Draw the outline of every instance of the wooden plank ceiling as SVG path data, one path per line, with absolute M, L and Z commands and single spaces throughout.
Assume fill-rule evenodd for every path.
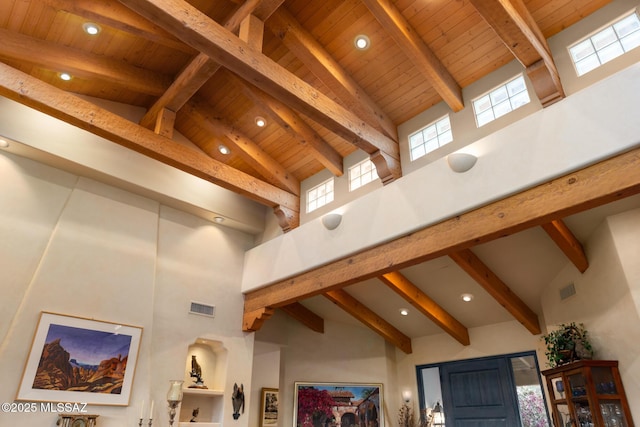
M 500 0 L 188 0 L 4 0 L 0 5 L 0 94 L 238 193 L 273 209 L 284 232 L 299 226 L 300 182 L 326 168 L 337 177 L 343 174 L 343 158 L 359 148 L 369 154 L 384 184 L 401 176 L 397 126 L 443 100 L 453 112 L 463 109 L 462 89 L 514 59 L 522 64 L 544 107 L 564 98 L 564 91 L 545 40 L 606 4 L 610 0 Z M 405 336 L 349 297 L 343 286 L 374 275 L 465 345 L 470 341 L 466 329 L 394 269 L 350 274 L 354 277 L 345 283 L 329 280 L 324 294 L 405 351 L 411 351 Z M 538 317 L 472 253 L 470 244 L 434 250 L 453 259 L 533 333 L 539 333 Z M 263 292 L 248 295 L 244 328 L 254 331 L 276 306 L 318 331 L 322 329 L 321 319 L 297 303 L 309 294 L 299 289 L 293 296 L 272 297 L 266 302 L 254 303 Z M 555 214 L 540 223 L 582 272 L 588 265 L 579 244 Z M 137 124 L 108 112 L 77 94 L 143 107 L 147 112 Z M 367 34 L 372 46 L 365 50 L 354 49 L 354 37 Z M 94 22 L 102 28 L 100 34 L 90 37 L 82 30 L 85 22 Z M 176 131 L 193 143 L 190 148 L 171 139 Z M 256 127 L 256 117 L 266 118 L 266 127 Z M 73 75 L 70 81 L 60 80 L 61 71 Z M 279 295 L 277 286 L 268 288 L 270 295 Z M 219 151 L 221 144 L 230 149 L 227 155 Z

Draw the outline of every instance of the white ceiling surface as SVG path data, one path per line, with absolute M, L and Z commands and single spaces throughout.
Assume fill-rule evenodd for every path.
M 473 252 L 517 295 L 537 314 L 541 316 L 540 297 L 542 291 L 569 261 L 541 227 L 537 227 L 472 248 Z M 511 315 L 448 257 L 441 257 L 400 271 L 432 299 L 468 328 L 476 327 L 514 320 Z M 441 329 L 402 298 L 377 279 L 372 279 L 344 288 L 347 292 L 409 337 L 414 338 L 442 333 Z M 591 234 L 606 217 L 640 207 L 640 194 L 622 200 L 568 217 L 563 220 L 583 245 Z M 359 321 L 322 296 L 317 296 L 301 302 L 306 307 L 327 320 L 361 325 Z M 473 301 L 466 303 L 459 296 L 464 293 L 474 294 Z M 409 316 L 400 316 L 399 308 L 408 308 Z

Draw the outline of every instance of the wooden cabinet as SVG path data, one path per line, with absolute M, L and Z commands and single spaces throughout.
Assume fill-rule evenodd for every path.
M 545 377 L 552 408 L 552 416 L 555 427 L 634 427 L 629 407 L 619 373 L 617 361 L 581 360 L 541 372 Z

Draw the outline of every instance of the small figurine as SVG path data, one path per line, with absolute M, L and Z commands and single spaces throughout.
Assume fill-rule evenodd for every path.
M 243 384 L 241 384 L 239 388 L 237 384 L 238 383 L 234 383 L 234 390 L 231 398 L 232 400 L 232 404 L 234 412 L 233 415 L 234 420 L 238 419 L 240 415 L 240 409 L 242 409 L 242 413 L 244 413 L 244 399 Z
M 202 371 L 201 367 L 197 361 L 195 355 L 192 355 L 191 365 L 192 369 L 190 373 L 190 377 L 195 378 L 194 384 L 190 385 L 189 388 L 196 388 L 207 389 L 208 387 L 204 385 L 202 377 Z
M 194 423 L 197 422 L 197 417 L 199 413 L 199 408 L 195 408 L 192 412 L 192 417 L 190 421 L 190 422 Z

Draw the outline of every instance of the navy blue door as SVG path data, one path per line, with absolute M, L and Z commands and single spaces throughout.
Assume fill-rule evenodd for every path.
M 512 427 L 520 425 L 517 398 L 514 390 L 511 370 L 507 358 L 496 358 L 471 361 L 456 362 L 444 364 L 440 369 L 443 398 L 443 407 L 447 427 Z

